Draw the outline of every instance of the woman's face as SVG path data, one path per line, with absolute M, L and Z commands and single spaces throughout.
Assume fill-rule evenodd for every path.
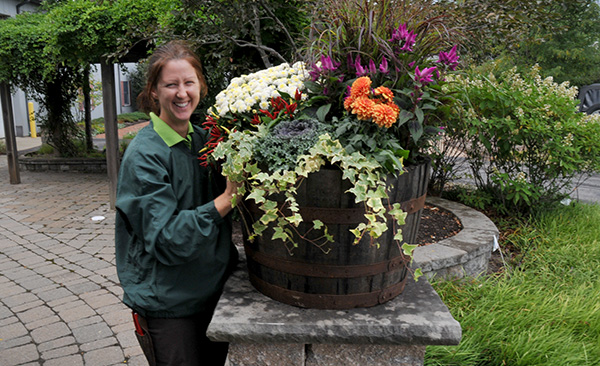
M 170 60 L 164 66 L 158 79 L 157 84 L 152 92 L 152 96 L 159 101 L 160 113 L 159 117 L 165 122 L 171 126 L 181 126 L 187 124 L 200 99 L 200 83 L 196 71 L 188 61 L 180 59 L 178 60 Z

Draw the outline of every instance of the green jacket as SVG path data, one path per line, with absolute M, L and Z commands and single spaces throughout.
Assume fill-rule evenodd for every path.
M 222 219 L 214 206 L 213 200 L 220 192 L 212 181 L 209 169 L 199 166 L 198 153 L 206 141 L 204 131 L 194 125 L 191 137 L 191 149 L 183 141 L 170 147 L 155 130 L 152 123 L 141 130 L 128 147 L 121 165 L 117 189 L 115 238 L 117 272 L 124 291 L 123 301 L 142 316 L 162 318 L 186 317 L 211 308 L 219 297 L 224 283 L 237 258 L 237 251 L 231 241 L 231 221 Z

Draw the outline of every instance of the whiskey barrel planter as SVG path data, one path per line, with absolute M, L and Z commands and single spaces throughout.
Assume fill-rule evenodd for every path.
M 300 224 L 299 232 L 306 233 L 312 226 L 312 220 L 319 219 L 328 227 L 329 233 L 333 235 L 335 241 L 322 248 L 298 238 L 299 245 L 290 254 L 282 240 L 272 240 L 272 228 L 250 242 L 245 235 L 244 243 L 251 283 L 258 291 L 280 302 L 300 307 L 326 309 L 344 309 L 375 306 L 390 300 L 403 291 L 407 275 L 407 264 L 410 259 L 401 253 L 400 245 L 393 239 L 395 231 L 393 220 L 388 220 L 388 229 L 377 241 L 379 248 L 367 236 L 358 245 L 351 245 L 355 237 L 349 231 L 365 220 L 363 205 L 355 203 L 353 194 L 346 193 L 351 184 L 342 178 L 342 173 L 339 169 L 331 168 L 312 173 L 298 188 L 297 201 L 300 206 L 300 212 L 306 224 Z M 392 203 L 399 202 L 407 213 L 406 221 L 402 228 L 404 241 L 410 243 L 415 242 L 426 195 L 426 190 L 429 177 L 429 162 L 407 167 L 405 173 L 397 177 L 387 177 L 388 194 Z M 251 201 L 246 201 L 245 220 L 250 224 L 261 217 L 262 213 Z M 327 254 L 323 249 L 331 249 Z M 313 239 L 321 234 L 315 233 Z

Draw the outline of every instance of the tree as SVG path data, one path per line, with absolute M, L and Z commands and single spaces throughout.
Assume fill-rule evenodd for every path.
M 76 149 L 73 140 L 77 133 L 77 129 L 69 110 L 71 103 L 75 97 L 78 83 L 81 75 L 73 68 L 60 62 L 60 56 L 56 49 L 47 46 L 52 40 L 54 24 L 48 21 L 48 17 L 41 13 L 24 13 L 0 22 L 0 80 L 7 82 L 13 87 L 23 89 L 39 103 L 42 110 L 46 112 L 40 116 L 42 129 L 47 132 L 48 142 L 54 146 L 62 155 L 67 156 L 73 155 Z
M 556 82 L 570 81 L 571 85 L 581 86 L 600 82 L 600 7 L 595 0 L 563 0 L 554 2 L 553 10 L 556 15 L 554 29 L 539 29 L 540 36 L 535 40 L 521 42 L 517 51 L 517 63 L 525 68 L 537 63 L 542 67 L 542 77 L 552 76 Z
M 75 141 L 81 134 L 69 110 L 77 95 L 77 88 L 84 84 L 84 74 L 90 63 L 115 62 L 126 56 L 140 44 L 145 53 L 147 42 L 151 43 L 161 24 L 160 18 L 171 12 L 175 0 L 122 0 L 93 2 L 86 0 L 44 2 L 43 13 L 25 13 L 0 22 L 0 80 L 27 91 L 38 101 L 46 113 L 42 115 L 42 129 L 47 135 L 49 143 L 63 156 L 74 156 L 77 152 Z
M 555 20 L 558 15 L 554 11 L 554 0 L 507 0 L 503 1 L 489 0 L 442 0 L 435 3 L 435 11 L 441 13 L 450 15 L 451 26 L 461 28 L 464 35 L 463 54 L 468 56 L 476 62 L 493 59 L 504 53 L 514 52 L 521 42 L 535 39 L 539 34 L 534 30 L 542 28 L 553 32 L 557 27 Z

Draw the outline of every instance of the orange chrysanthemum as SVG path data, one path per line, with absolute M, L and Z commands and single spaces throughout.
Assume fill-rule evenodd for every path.
M 372 110 L 375 104 L 374 101 L 366 97 L 361 97 L 363 98 L 358 98 L 352 103 L 351 108 L 352 108 L 351 113 L 356 114 L 359 120 L 367 120 L 372 118 Z
M 364 97 L 368 96 L 371 92 L 371 80 L 368 76 L 364 76 L 355 80 L 352 85 L 351 90 L 351 97 L 355 99 L 357 98 Z
M 390 103 L 393 101 L 393 97 L 394 97 L 393 93 L 389 88 L 382 86 L 381 86 L 373 90 L 373 92 L 374 96 L 379 97 L 381 98 L 384 103 Z
M 382 104 L 375 104 L 371 110 L 371 115 L 374 121 L 379 127 L 383 127 L 388 128 L 392 126 L 398 118 L 398 110 L 392 107 L 398 107 L 394 105 Z
M 344 101 L 344 108 L 351 113 L 356 115 L 359 120 L 367 120 L 372 119 L 378 126 L 388 128 L 392 126 L 397 120 L 400 109 L 393 101 L 394 94 L 389 88 L 381 86 L 371 92 L 371 80 L 367 76 L 356 79 L 351 88 L 350 95 Z
M 344 101 L 344 109 L 348 111 L 351 111 L 352 107 L 352 103 L 353 104 L 355 100 L 356 99 L 351 96 L 348 96 Z

